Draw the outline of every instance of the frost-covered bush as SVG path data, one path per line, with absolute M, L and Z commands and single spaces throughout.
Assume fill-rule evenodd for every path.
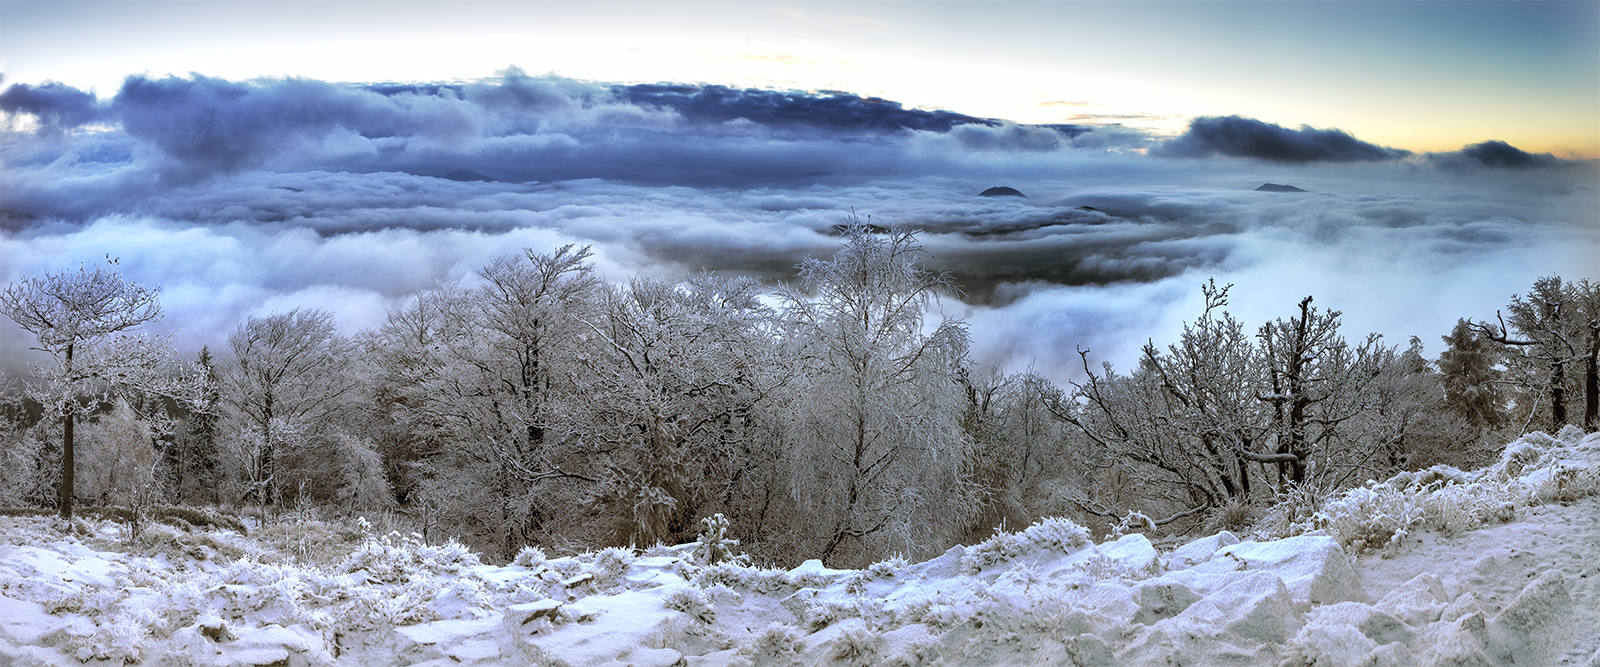
M 798 615 L 808 633 L 813 633 L 826 628 L 836 622 L 849 618 L 858 618 L 862 615 L 859 603 L 813 598 L 802 605 Z
M 440 546 L 429 545 L 416 533 L 404 537 L 395 531 L 380 538 L 371 540 L 363 544 L 338 566 L 337 570 L 344 573 L 365 572 L 369 578 L 382 583 L 404 583 L 414 580 L 424 580 L 440 575 L 462 576 L 471 568 L 481 565 L 478 556 L 453 539 Z
M 226 533 L 200 530 L 185 531 L 159 523 L 150 525 L 144 532 L 140 547 L 140 553 L 153 556 L 164 555 L 173 562 L 180 563 L 186 560 L 231 562 L 248 554 L 248 548 Z
M 257 529 L 253 535 L 264 549 L 262 554 L 263 560 L 285 560 L 308 565 L 332 565 L 344 561 L 371 539 L 358 523 L 329 522 L 316 519 L 313 514 L 306 514 L 300 519 L 267 524 Z
M 579 555 L 579 561 L 587 562 L 587 571 L 593 575 L 593 585 L 599 590 L 607 590 L 620 583 L 624 575 L 635 560 L 635 556 L 629 548 L 611 547 L 592 554 Z
M 785 664 L 791 660 L 794 655 L 804 650 L 805 646 L 801 633 L 790 626 L 774 622 L 770 624 L 752 644 L 740 649 L 740 653 L 745 655 L 757 664 Z
M 740 541 L 727 537 L 727 532 L 731 522 L 723 515 L 718 513 L 701 520 L 701 529 L 693 555 L 697 561 L 710 565 L 715 565 L 724 561 L 741 560 L 742 556 L 734 553 Z
M 60 648 L 83 664 L 92 660 L 116 664 L 136 664 L 142 662 L 147 651 L 146 642 L 150 636 L 147 628 L 131 620 L 118 618 L 98 626 L 93 634 L 83 636 L 67 633 L 66 640 Z
M 1518 507 L 1573 500 L 1600 492 L 1600 472 L 1591 456 L 1589 465 L 1570 461 L 1567 457 L 1587 457 L 1580 449 L 1585 441 L 1582 431 L 1568 427 L 1555 437 L 1540 432 L 1530 433 L 1507 445 L 1497 462 L 1482 471 L 1466 472 L 1444 465 L 1422 471 L 1401 473 L 1384 482 L 1369 482 L 1366 486 L 1323 497 L 1298 489 L 1282 497 L 1258 526 L 1260 537 L 1279 538 L 1320 530 L 1336 538 L 1343 546 L 1359 551 L 1393 545 L 1416 530 L 1466 531 L 1492 523 L 1514 521 Z
M 841 633 L 833 642 L 829 652 L 829 658 L 834 662 L 854 666 L 866 667 L 878 664 L 879 656 L 885 648 L 885 641 L 882 636 L 861 624 L 853 624 Z
M 735 590 L 745 591 L 758 588 L 763 579 L 775 579 L 773 590 L 780 590 L 784 571 L 767 571 L 766 573 L 731 562 L 725 562 L 702 568 L 692 576 L 691 580 L 695 586 L 703 588 L 719 585 Z
M 962 568 L 969 573 L 976 573 L 991 565 L 1012 560 L 1028 553 L 1045 550 L 1071 553 L 1091 545 L 1092 541 L 1088 530 L 1068 519 L 1051 517 L 1043 519 L 1018 533 L 1000 533 L 981 543 L 968 548 L 960 560 Z
M 858 571 L 847 578 L 847 590 L 852 594 L 857 595 L 864 594 L 868 583 L 877 580 L 884 580 L 891 579 L 904 569 L 909 566 L 909 562 L 903 555 L 896 555 L 886 560 L 874 563 L 866 568 Z
M 679 589 L 668 595 L 664 601 L 664 606 L 683 613 L 700 623 L 708 625 L 714 622 L 716 617 L 715 607 L 704 592 L 699 589 L 691 587 Z
M 1233 499 L 1219 507 L 1208 518 L 1204 532 L 1208 534 L 1215 534 L 1223 531 L 1236 532 L 1244 532 L 1250 525 L 1253 519 L 1252 509 L 1249 503 L 1237 499 Z
M 1491 469 L 1500 481 L 1509 481 L 1520 476 L 1527 470 L 1537 466 L 1546 460 L 1551 449 L 1557 445 L 1557 441 L 1552 437 L 1542 432 L 1533 432 L 1507 445 L 1499 460 Z
M 1117 541 L 1132 531 L 1142 530 L 1155 531 L 1157 527 L 1153 519 L 1141 512 L 1130 510 L 1124 517 L 1117 522 L 1110 525 L 1107 541 Z
M 1142 568 L 1132 567 L 1120 560 L 1103 555 L 1097 554 L 1079 563 L 1074 566 L 1092 580 L 1111 580 L 1115 579 L 1137 581 L 1151 577 L 1157 573 L 1159 566 L 1159 561 L 1152 561 L 1149 567 Z
M 910 563 L 906 557 L 900 554 L 896 554 L 889 559 L 875 563 L 869 566 L 866 571 L 874 577 L 887 579 L 893 577 L 901 571 L 908 567 Z
M 1277 494 L 1274 504 L 1266 510 L 1256 525 L 1256 536 L 1261 539 L 1277 539 L 1299 535 L 1312 530 L 1316 515 L 1335 493 L 1310 485 L 1291 485 Z
M 543 550 L 536 546 L 531 545 L 523 547 L 512 561 L 512 565 L 520 566 L 531 569 L 542 565 L 546 562 L 547 557 Z

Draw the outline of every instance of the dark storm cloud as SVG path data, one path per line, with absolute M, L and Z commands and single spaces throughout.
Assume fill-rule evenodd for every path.
M 1430 162 L 1447 169 L 1462 170 L 1481 168 L 1504 169 L 1546 169 L 1571 167 L 1579 163 L 1560 159 L 1548 153 L 1530 153 L 1517 148 L 1503 141 L 1492 140 L 1466 146 L 1459 151 L 1443 153 L 1431 153 L 1426 156 Z
M 10 114 L 28 114 L 34 116 L 42 126 L 56 130 L 70 129 L 94 122 L 98 115 L 97 101 L 93 94 L 58 82 L 48 81 L 37 86 L 21 83 L 10 85 L 0 96 L 0 110 Z
M 636 105 L 669 108 L 694 122 L 724 122 L 741 118 L 764 125 L 801 125 L 838 130 L 889 132 L 908 130 L 946 132 L 958 125 L 970 124 L 994 126 L 999 122 L 941 110 L 905 109 L 900 103 L 875 97 L 864 97 L 841 91 L 806 92 L 741 89 L 718 85 L 638 84 L 614 87 L 619 98 Z
M 191 178 L 258 166 L 276 154 L 312 149 L 310 144 L 344 132 L 366 137 L 396 136 L 407 119 L 380 96 L 314 80 L 286 79 L 265 83 L 241 83 L 195 75 L 188 78 L 151 79 L 140 76 L 128 77 L 112 104 L 128 135 L 153 146 L 172 161 L 166 167 Z
M 893 102 L 836 93 L 809 94 L 693 86 L 623 87 L 528 75 L 512 68 L 496 79 L 469 84 L 345 86 L 304 79 L 272 79 L 238 82 L 205 77 L 128 78 L 105 116 L 120 123 L 122 131 L 75 139 L 70 161 L 61 163 L 59 147 L 13 135 L 8 154 L 37 153 L 41 159 L 21 162 L 37 168 L 11 173 L 12 194 L 4 204 L 7 226 L 37 218 L 77 219 L 126 210 L 120 199 L 142 200 L 141 211 L 163 211 L 163 204 L 147 199 L 154 189 L 196 187 L 205 180 L 257 170 L 283 173 L 400 172 L 438 178 L 465 171 L 508 184 L 599 179 L 649 185 L 731 188 L 857 185 L 872 179 L 938 175 L 1030 173 L 1074 149 L 1104 152 L 1134 147 L 1147 139 L 1140 132 L 1117 127 L 1031 126 L 936 111 L 908 110 Z M 80 162 L 97 159 L 80 149 L 92 142 L 111 143 L 121 137 L 123 161 L 86 174 Z M 236 213 L 234 208 L 190 212 L 208 219 Z M 282 218 L 282 212 L 265 212 L 265 222 Z
M 1152 149 L 1151 153 L 1157 156 L 1199 158 L 1216 156 L 1252 158 L 1285 163 L 1338 162 L 1368 162 L 1394 160 L 1410 155 L 1409 151 L 1385 147 L 1361 141 L 1338 129 L 1318 129 L 1307 126 L 1295 130 L 1249 118 L 1236 116 L 1194 118 L 1185 133 Z

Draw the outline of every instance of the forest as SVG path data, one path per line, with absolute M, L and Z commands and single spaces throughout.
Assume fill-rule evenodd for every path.
M 677 283 L 641 276 L 616 285 L 598 277 L 588 246 L 523 251 L 492 260 L 470 280 L 419 292 L 378 327 L 346 336 L 326 310 L 298 309 L 245 319 L 219 349 L 180 359 L 174 338 L 140 332 L 162 316 L 160 288 L 124 280 L 114 260 L 21 279 L 0 291 L 0 312 L 28 332 L 40 359 L 27 373 L 9 372 L 0 417 L 0 507 L 14 513 L 112 512 L 134 527 L 172 508 L 206 508 L 266 524 L 293 516 L 379 521 L 433 544 L 455 539 L 493 562 L 510 562 L 529 546 L 560 555 L 691 542 L 713 517 L 755 562 L 787 568 L 815 558 L 834 568 L 860 568 L 896 555 L 916 561 L 1051 517 L 1067 517 L 1097 534 L 1193 535 L 1244 528 L 1283 514 L 1280 508 L 1439 464 L 1472 470 L 1496 460 L 1501 446 L 1528 432 L 1599 428 L 1600 285 L 1550 276 L 1511 296 L 1502 312 L 1464 314 L 1432 359 L 1415 336 L 1404 345 L 1341 329 L 1341 313 L 1308 295 L 1272 322 L 1242 323 L 1228 312 L 1230 285 L 1198 284 L 1205 303 L 1176 340 L 1147 342 L 1135 368 L 1116 369 L 1080 348 L 1077 380 L 1060 385 L 1037 373 L 1006 373 L 971 362 L 965 322 L 941 315 L 937 301 L 962 289 L 947 275 L 930 272 L 914 229 L 870 227 L 852 217 L 837 228 L 841 246 L 831 258 L 806 258 L 788 283 L 702 273 Z

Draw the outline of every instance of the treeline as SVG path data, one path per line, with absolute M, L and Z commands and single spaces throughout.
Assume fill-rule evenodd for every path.
M 676 284 L 641 277 L 616 286 L 596 277 L 587 247 L 502 257 L 482 268 L 472 285 L 448 285 L 419 294 L 376 329 L 343 337 L 325 310 L 296 310 L 246 319 L 228 339 L 228 352 L 180 362 L 170 339 L 133 333 L 161 315 L 158 292 L 125 281 L 111 265 L 28 278 L 0 291 L 0 311 L 34 334 L 49 360 L 10 392 L 0 458 L 0 504 L 57 508 L 66 517 L 76 502 L 146 507 L 159 503 L 255 507 L 268 519 L 286 512 L 393 513 L 432 539 L 455 538 L 505 560 L 529 544 L 556 551 L 688 541 L 704 517 L 722 513 L 747 552 L 776 565 L 817 557 L 834 566 L 857 566 L 899 553 L 918 558 L 1053 514 L 1103 528 L 1138 511 L 1169 532 L 1236 524 L 1291 490 L 1339 488 L 1434 464 L 1476 465 L 1517 432 L 1573 424 L 1595 429 L 1600 292 L 1591 282 L 1543 278 L 1492 322 L 1460 321 L 1437 360 L 1425 359 L 1418 339 L 1402 350 L 1372 335 L 1350 342 L 1340 332 L 1340 315 L 1305 299 L 1288 316 L 1249 330 L 1226 312 L 1229 287 L 1207 283 L 1204 310 L 1175 343 L 1146 346 L 1137 367 L 1122 373 L 1080 351 L 1085 380 L 1062 388 L 1036 374 L 1007 375 L 972 365 L 964 322 L 934 317 L 934 301 L 955 286 L 924 269 L 914 233 L 851 223 L 834 258 L 805 260 L 794 283 L 770 288 L 750 279 L 698 275 Z

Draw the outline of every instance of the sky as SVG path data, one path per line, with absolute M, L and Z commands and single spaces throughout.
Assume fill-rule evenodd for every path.
M 701 269 L 785 279 L 801 258 L 838 247 L 830 228 L 850 211 L 921 230 L 931 268 L 950 271 L 967 289 L 942 307 L 971 324 L 977 359 L 1068 378 L 1081 346 L 1125 367 L 1146 339 L 1167 342 L 1198 312 L 1200 282 L 1235 282 L 1233 309 L 1250 327 L 1287 314 L 1303 295 L 1345 313 L 1347 335 L 1437 341 L 1459 317 L 1487 318 L 1540 275 L 1600 278 L 1600 3 L 1467 2 L 763 3 L 0 2 L 0 282 L 113 254 L 132 277 L 164 285 L 168 327 L 186 347 L 217 346 L 244 317 L 305 305 L 330 308 L 349 332 L 381 323 L 385 310 L 442 281 L 468 280 L 488 258 L 525 248 L 591 243 L 607 276 L 678 276 Z M 0 362 L 21 359 L 18 331 L 0 329 Z M 1018 188 L 1025 198 L 975 197 L 995 184 Z M 1293 184 L 1307 193 L 1257 193 L 1266 182 Z

